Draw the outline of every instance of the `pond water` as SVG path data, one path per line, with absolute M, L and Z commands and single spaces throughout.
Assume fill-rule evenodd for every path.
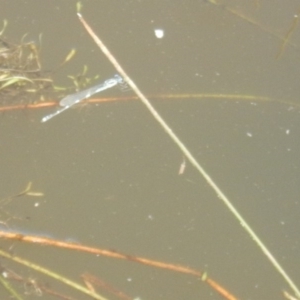
M 299 8 L 298 1 L 271 1 L 250 1 L 246 4 L 236 1 L 98 1 L 84 0 L 82 14 L 135 82 L 195 157 L 253 228 L 296 283 L 300 283 L 299 261 L 300 257 L 299 152 L 300 142 L 299 69 L 300 28 L 295 21 Z M 0 189 L 2 199 L 23 190 L 28 182 L 33 182 L 32 190 L 45 193 L 43 197 L 18 197 L 2 208 L 17 217 L 7 222 L 9 227 L 25 235 L 36 235 L 110 250 L 192 268 L 204 272 L 240 299 L 284 299 L 282 290 L 292 293 L 290 288 L 204 179 L 193 167 L 140 101 L 128 100 L 85 105 L 69 109 L 44 124 L 40 119 L 56 111 L 54 107 L 8 111 L 1 114 Z M 44 71 L 55 69 L 73 47 L 77 56 L 53 75 L 56 85 L 72 85 L 68 75 L 79 74 L 87 64 L 89 76 L 99 75 L 99 83 L 113 77 L 117 72 L 84 29 L 76 14 L 76 1 L 15 1 L 3 0 L 0 20 L 7 19 L 8 25 L 4 36 L 18 42 L 26 32 L 25 41 L 38 41 L 42 33 L 41 59 Z M 88 272 L 108 282 L 133 298 L 148 299 L 223 299 L 213 288 L 193 276 L 121 260 L 35 244 L 1 240 L 1 248 L 60 273 L 79 282 L 81 273 Z M 1 265 L 27 278 L 32 278 L 77 299 L 89 298 L 33 271 L 1 258 Z M 132 97 L 134 92 L 111 88 L 96 97 Z M 19 293 L 32 293 L 26 299 L 36 297 L 35 292 L 26 290 L 22 283 L 16 283 Z M 105 291 L 98 291 L 110 299 L 119 299 Z M 179 175 L 180 166 L 186 162 L 184 173 Z M 1 298 L 7 297 L 7 291 L 0 289 Z M 259 97 L 268 97 L 269 101 L 262 101 Z M 52 298 L 44 292 L 43 299 Z M 170 99 L 163 94 L 177 96 Z M 255 98 L 245 99 L 246 94 Z

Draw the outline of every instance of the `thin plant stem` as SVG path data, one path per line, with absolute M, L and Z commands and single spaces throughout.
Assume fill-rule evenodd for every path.
M 127 74 L 105 45 L 86 22 L 80 13 L 77 13 L 80 21 L 102 51 L 120 74 L 148 109 L 156 120 L 163 128 L 174 142 L 180 149 L 186 157 L 189 162 L 194 166 L 205 179 L 218 196 L 237 219 L 242 227 L 244 228 L 259 247 L 271 262 L 276 269 L 283 277 L 300 300 L 300 293 L 299 289 L 272 254 L 266 246 L 234 206 L 229 199 L 205 170 L 197 161 L 189 150 L 173 131 L 170 127 L 159 114 L 149 101 L 140 90 L 133 81 Z
M 100 295 L 69 279 L 61 275 L 43 267 L 29 261 L 17 256 L 11 254 L 0 249 L 0 256 L 1 256 L 28 267 L 55 279 L 87 295 L 88 295 L 94 299 L 101 300 L 107 300 L 107 299 Z
M 12 298 L 19 300 L 24 300 L 24 298 L 19 295 L 19 294 L 10 284 L 3 276 L 0 276 L 0 282 L 5 289 L 11 294 Z
M 237 298 L 232 294 L 224 287 L 210 277 L 208 276 L 206 272 L 202 272 L 182 265 L 176 264 L 167 263 L 162 261 L 158 261 L 150 259 L 143 257 L 135 256 L 124 254 L 120 252 L 98 248 L 88 246 L 74 243 L 69 243 L 62 241 L 51 239 L 44 237 L 25 235 L 19 232 L 5 231 L 0 230 L 0 238 L 3 238 L 25 242 L 27 242 L 46 246 L 52 246 L 66 249 L 75 250 L 87 253 L 99 255 L 117 259 L 123 259 L 129 261 L 138 263 L 153 267 L 191 275 L 201 279 L 201 280 L 209 285 L 226 299 L 229 300 L 237 300 Z M 0 255 L 1 257 L 1 250 Z
M 257 95 L 237 94 L 206 93 L 198 94 L 187 94 L 156 94 L 148 95 L 148 98 L 155 99 L 160 99 L 164 100 L 169 99 L 206 99 L 222 100 L 247 102 L 258 102 L 273 103 L 277 103 L 288 106 L 290 108 L 294 108 L 299 110 L 300 104 L 290 100 L 270 98 L 271 97 Z M 26 104 L 21 103 L 15 104 L 10 105 L 0 106 L 0 111 L 9 111 L 31 109 L 37 109 L 56 106 L 60 107 L 58 101 L 48 100 L 50 101 L 46 101 Z M 134 96 L 108 97 L 93 98 L 87 99 L 83 105 L 86 103 L 97 103 L 117 101 L 134 100 L 140 99 L 135 95 Z

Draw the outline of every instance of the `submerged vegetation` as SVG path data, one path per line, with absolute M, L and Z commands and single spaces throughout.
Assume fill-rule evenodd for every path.
M 42 72 L 38 46 L 32 42 L 25 42 L 26 36 L 25 34 L 19 44 L 14 43 L 3 37 L 3 33 L 7 24 L 5 20 L 0 36 L 0 95 L 2 104 L 8 101 L 12 101 L 14 98 L 17 102 L 28 100 L 34 95 L 39 95 L 43 98 L 47 90 L 53 90 L 53 81 L 50 76 L 46 76 Z
M 1 101 L 0 106 L 0 110 L 8 110 L 16 108 L 16 106 L 11 107 L 11 105 L 17 105 L 17 108 L 29 107 L 34 104 L 38 106 L 39 103 L 51 100 L 55 97 L 59 98 L 69 93 L 79 90 L 93 82 L 98 76 L 91 78 L 87 76 L 88 67 L 85 65 L 80 73 L 76 75 L 71 75 L 67 77 L 72 81 L 72 86 L 62 86 L 55 84 L 54 76 L 59 69 L 73 58 L 76 53 L 75 50 L 71 50 L 62 62 L 52 70 L 48 71 L 43 70 L 41 59 L 41 49 L 42 39 L 40 34 L 38 45 L 33 41 L 26 42 L 26 34 L 22 37 L 19 43 L 13 42 L 4 36 L 5 30 L 9 23 L 5 19 L 0 35 L 0 97 Z

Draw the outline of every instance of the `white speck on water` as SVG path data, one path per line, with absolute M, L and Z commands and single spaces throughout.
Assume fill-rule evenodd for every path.
M 291 134 L 290 133 L 290 129 L 287 129 L 286 132 L 287 135 Z
M 155 36 L 159 39 L 160 39 L 164 37 L 164 30 L 162 29 L 156 29 L 154 30 Z
M 248 137 L 253 137 L 253 134 L 250 132 L 248 132 L 246 133 Z
M 154 216 L 150 214 L 147 216 L 147 219 L 153 221 L 154 220 Z

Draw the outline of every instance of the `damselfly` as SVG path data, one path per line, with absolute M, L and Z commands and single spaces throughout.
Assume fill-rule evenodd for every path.
M 85 90 L 69 95 L 62 99 L 59 103 L 62 108 L 53 113 L 46 116 L 42 118 L 41 122 L 45 122 L 51 119 L 76 104 L 77 104 L 85 99 L 86 99 L 95 94 L 123 83 L 124 81 L 122 77 L 118 75 L 116 75 L 112 78 L 107 80 L 100 84 Z

